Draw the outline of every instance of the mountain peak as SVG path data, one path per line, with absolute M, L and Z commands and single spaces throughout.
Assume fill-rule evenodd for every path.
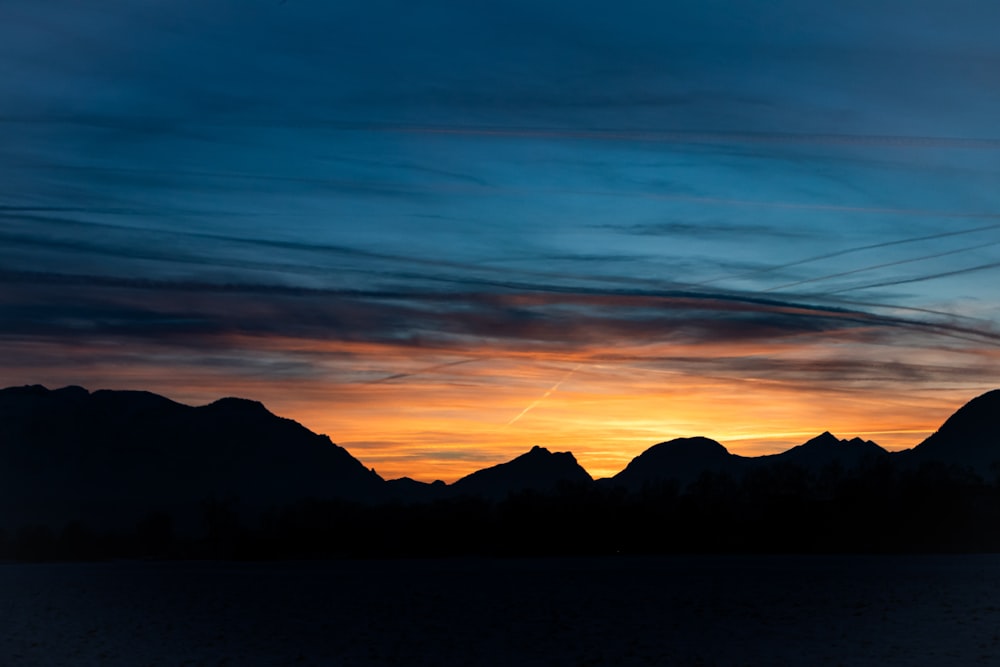
M 91 394 L 85 389 L 75 385 L 66 386 L 59 389 L 51 390 L 44 386 L 36 384 L 32 385 L 16 386 L 0 389 L 0 396 L 27 398 L 29 399 L 33 398 L 46 399 L 50 398 L 61 399 L 76 399 L 85 398 Z
M 918 461 L 935 461 L 968 466 L 988 476 L 992 474 L 991 464 L 1000 460 L 1000 390 L 992 390 L 972 399 L 949 417 L 938 430 L 913 449 L 910 455 Z
M 946 420 L 939 430 L 939 433 L 959 435 L 975 435 L 981 433 L 983 429 L 996 429 L 1000 420 L 1000 388 L 983 394 L 969 401 Z
M 292 420 L 274 416 L 259 402 L 228 397 L 203 407 L 191 407 L 150 392 L 101 390 L 90 393 L 76 386 L 53 391 L 38 386 L 0 392 L 0 469 L 8 472 L 5 491 L 20 494 L 20 522 L 46 521 L 58 511 L 78 518 L 130 524 L 145 512 L 157 508 L 195 507 L 203 499 L 217 497 L 238 497 L 246 508 L 276 506 L 307 498 L 364 500 L 377 497 L 382 480 L 344 450 Z
M 721 443 L 703 436 L 677 438 L 654 445 L 641 454 L 639 458 L 651 454 L 663 454 L 668 452 L 672 455 L 689 456 L 733 456 Z
M 818 471 L 833 463 L 846 468 L 856 468 L 888 455 L 888 452 L 875 443 L 856 437 L 850 440 L 839 439 L 827 430 L 802 444 L 780 453 L 763 457 L 767 460 L 792 464 L 807 469 Z
M 637 489 L 646 484 L 674 481 L 682 486 L 694 482 L 703 472 L 730 472 L 734 462 L 739 458 L 733 455 L 721 444 L 709 438 L 697 436 L 676 439 L 656 444 L 635 457 L 624 470 L 613 477 L 614 482 L 632 489 Z
M 829 431 L 824 431 L 823 433 L 809 440 L 801 446 L 806 447 L 824 447 L 837 446 L 847 442 L 838 438 Z
M 0 390 L 1 393 L 11 396 L 40 396 L 49 394 L 50 390 L 44 386 L 39 384 L 32 385 L 12 386 Z
M 261 402 L 249 399 L 234 397 L 223 397 L 203 407 L 214 410 L 229 412 L 252 414 L 272 414 Z
M 496 499 L 502 499 L 512 493 L 528 490 L 542 492 L 552 492 L 562 483 L 584 483 L 591 482 L 592 478 L 579 464 L 571 452 L 551 452 L 547 449 L 536 445 L 527 452 L 507 462 L 476 471 L 456 481 L 452 486 L 457 492 L 484 496 Z

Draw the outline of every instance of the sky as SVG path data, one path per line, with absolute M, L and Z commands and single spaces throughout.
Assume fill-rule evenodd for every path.
M 1000 4 L 992 0 L 549 1 L 265 0 L 2 0 L 0 33 L 0 384 L 150 390 L 191 405 L 242 395 L 331 438 L 384 477 L 451 480 L 539 445 L 573 454 L 594 477 L 611 476 L 652 443 L 703 434 L 746 456 L 778 452 L 826 430 L 900 450 L 918 443 L 967 400 L 1000 384 Z

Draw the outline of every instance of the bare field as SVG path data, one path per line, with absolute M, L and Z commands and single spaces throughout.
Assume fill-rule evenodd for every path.
M 127 562 L 84 564 L 0 564 L 0 664 L 8 666 L 339 665 L 935 665 L 1000 665 L 1000 555 L 946 556 L 727 556 L 650 558 L 397 560 L 259 563 L 177 562 Z

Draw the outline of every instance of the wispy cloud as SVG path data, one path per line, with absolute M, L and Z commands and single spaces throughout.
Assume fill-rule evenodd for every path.
M 485 461 L 499 462 L 535 443 L 572 449 L 600 475 L 658 439 L 700 432 L 755 448 L 777 447 L 811 427 L 887 433 L 892 446 L 903 446 L 974 391 L 995 383 L 1000 333 L 993 282 L 1000 222 L 996 22 L 1000 6 L 991 0 L 968 0 L 966 13 L 932 0 L 840 4 L 810 0 L 765 3 L 505 2 L 502 13 L 484 3 L 387 0 L 365 3 L 8 1 L 0 30 L 0 327 L 0 380 L 150 388 L 191 402 L 242 393 L 349 444 L 387 473 L 456 476 Z
M 876 250 L 901 245 L 924 242 L 1000 229 L 1000 223 L 958 230 L 892 240 L 852 247 L 831 252 L 819 254 L 789 262 L 772 265 L 752 271 L 705 281 L 699 284 L 704 285 L 713 284 L 724 280 L 756 276 L 816 262 L 845 256 L 872 250 Z M 804 280 L 797 283 L 791 283 L 786 287 L 812 281 Z M 781 289 L 786 286 L 777 286 L 764 291 Z M 977 247 L 985 247 L 993 243 L 989 242 Z M 987 217 L 1000 217 L 999 213 Z M 827 278 L 823 277 L 815 280 L 823 280 Z M 940 217 L 950 217 L 945 214 Z
M 899 260 L 888 262 L 884 262 L 846 271 L 818 276 L 780 285 L 762 290 L 763 293 L 771 292 L 812 283 L 825 281 L 846 276 L 907 264 L 942 258 L 957 254 L 962 254 L 1000 245 L 1000 241 L 990 241 L 970 246 Z
M 940 272 L 908 277 L 904 277 L 878 282 L 852 286 L 827 292 L 832 295 L 861 290 L 923 282 L 993 270 L 1000 267 L 1000 262 L 990 262 L 988 263 L 958 268 Z

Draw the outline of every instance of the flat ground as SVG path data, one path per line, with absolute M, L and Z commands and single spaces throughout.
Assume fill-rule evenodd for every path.
M 1000 555 L 974 556 L 752 556 L 507 560 L 411 560 L 256 563 L 178 562 L 125 562 L 86 564 L 0 564 L 0 664 L 10 667 L 44 666 L 265 665 L 846 665 L 1000 665 Z

